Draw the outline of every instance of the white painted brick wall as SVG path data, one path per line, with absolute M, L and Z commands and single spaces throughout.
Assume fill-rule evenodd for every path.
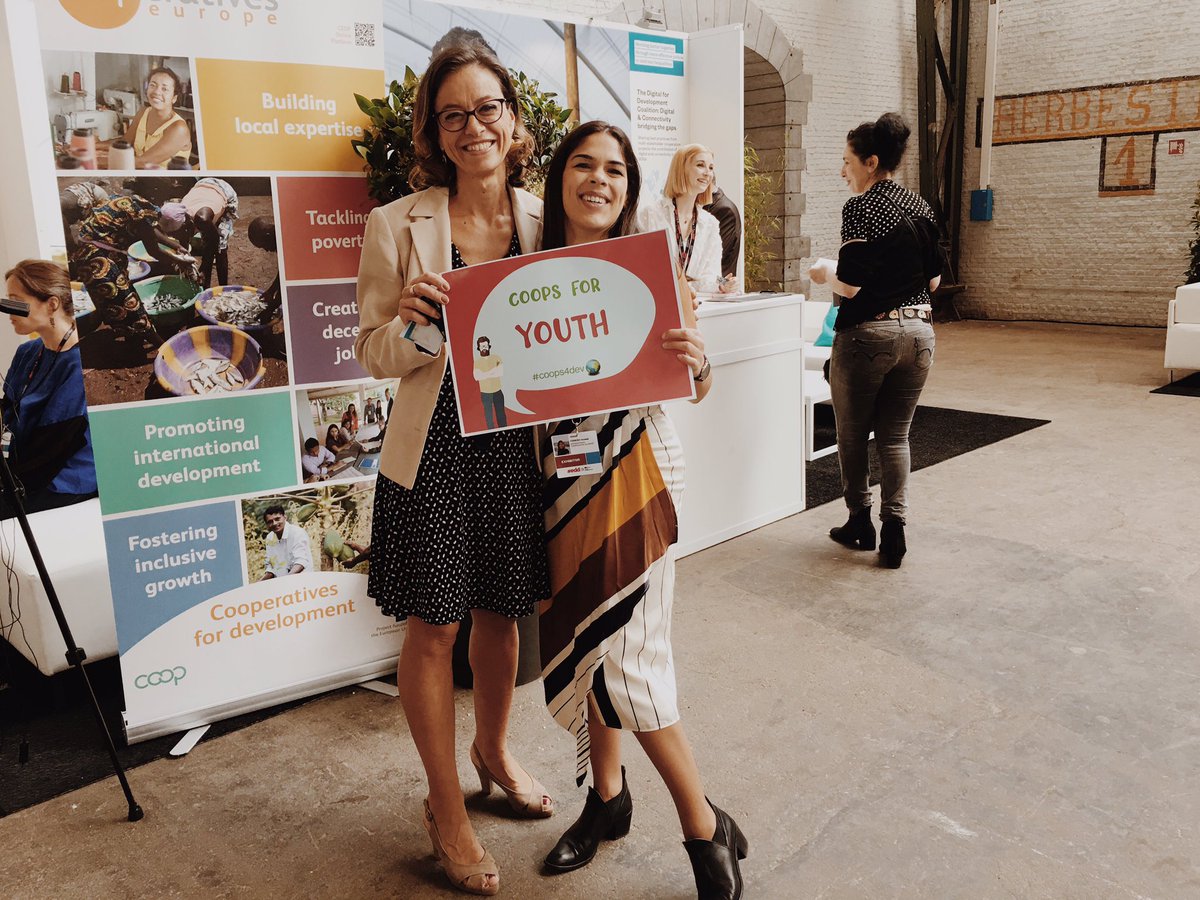
M 760 4 L 803 54 L 804 71 L 812 78 L 814 91 L 802 137 L 808 165 L 801 185 L 806 200 L 801 232 L 810 238 L 812 256 L 835 257 L 840 243 L 841 209 L 850 194 L 840 174 L 847 132 L 864 120 L 873 120 L 888 110 L 901 113 L 914 131 L 906 158 L 896 179 L 914 190 L 918 187 L 916 120 L 917 100 L 915 0 L 774 0 Z M 812 298 L 828 301 L 831 296 L 828 286 L 810 285 Z
M 1156 187 L 1153 196 L 1099 197 L 1097 187 L 1101 139 L 994 147 L 990 180 L 996 196 L 993 222 L 969 222 L 969 190 L 978 187 L 979 151 L 974 147 L 975 101 L 981 96 L 987 3 L 972 3 L 970 85 L 966 152 L 962 276 L 969 288 L 955 303 L 964 315 L 1000 319 L 1029 319 L 1128 325 L 1164 325 L 1167 304 L 1186 269 L 1190 217 L 1200 175 L 1200 132 L 1159 135 Z M 1194 0 L 1001 0 L 996 93 L 1003 95 L 1200 74 L 1200 4 Z M 1168 156 L 1167 140 L 1183 136 L 1188 143 L 1184 156 Z

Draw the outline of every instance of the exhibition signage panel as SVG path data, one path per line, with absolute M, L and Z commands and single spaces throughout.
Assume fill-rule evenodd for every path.
M 352 95 L 377 93 L 383 79 L 379 1 L 272 0 L 237 10 L 221 5 L 125 1 L 113 17 L 108 4 L 48 0 L 39 11 L 44 77 L 47 104 L 67 238 L 67 260 L 76 288 L 85 379 L 126 701 L 126 735 L 134 742 L 380 674 L 395 667 L 403 626 L 381 616 L 366 595 L 369 535 L 386 383 L 370 382 L 352 357 L 358 318 L 354 287 L 363 223 L 372 206 L 351 141 L 367 123 Z M 305 443 L 353 448 L 313 474 Z M 179 201 L 189 214 L 181 229 L 165 229 L 162 208 Z M 168 118 L 156 140 L 142 135 L 151 112 Z M 110 141 L 125 136 L 135 146 L 122 151 Z M 152 226 L 179 243 L 164 246 Z
M 209 169 L 269 171 L 361 171 L 362 161 L 349 142 L 363 136 L 364 116 L 354 101 L 354 93 L 369 94 L 377 90 L 379 73 L 369 69 L 341 68 L 295 63 L 266 63 L 212 59 L 195 60 L 196 75 L 201 88 L 200 107 L 207 143 Z
M 445 273 L 451 288 L 445 314 L 462 434 L 469 435 L 694 397 L 694 381 L 675 353 L 662 348 L 664 331 L 682 327 L 682 309 L 665 232 L 659 231 L 493 261 Z
M 674 147 L 733 129 L 741 102 L 727 108 L 706 95 L 704 117 L 691 114 L 689 36 L 409 0 L 262 0 L 262 3 L 165 2 L 165 0 L 45 0 L 37 5 L 42 71 L 17 71 L 19 91 L 37 100 L 45 96 L 46 126 L 25 145 L 46 171 L 53 156 L 74 288 L 132 740 L 139 740 L 349 683 L 390 670 L 404 626 L 381 616 L 366 595 L 370 522 L 389 384 L 368 380 L 351 355 L 358 327 L 355 287 L 363 224 L 372 205 L 351 140 L 368 124 L 353 95 L 380 96 L 405 67 L 426 69 L 430 48 L 454 26 L 479 30 L 511 69 L 535 78 L 580 120 L 603 119 L 628 130 L 641 159 L 645 199 L 660 191 Z M 521 342 L 506 355 L 502 379 L 513 419 L 535 420 L 692 395 L 686 369 L 661 348 L 661 332 L 680 323 L 672 278 L 639 259 L 576 251 L 575 270 L 553 275 L 564 301 L 580 304 L 564 317 L 596 350 L 582 358 L 521 371 L 528 356 L 573 353 L 542 305 L 483 302 L 500 288 L 482 286 L 475 319 L 462 330 L 469 344 L 477 325 Z M 194 268 L 161 248 L 154 232 L 163 204 L 182 201 L 190 220 L 173 235 L 199 264 Z M 313 469 L 306 442 L 340 449 L 334 464 Z M 741 70 L 738 54 L 712 53 L 701 68 Z M 473 346 L 454 363 L 460 386 L 474 381 Z M 470 431 L 488 430 L 477 402 Z M 151 140 L 143 123 L 168 120 Z

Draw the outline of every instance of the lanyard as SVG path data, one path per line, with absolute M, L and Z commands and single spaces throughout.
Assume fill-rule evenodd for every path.
M 681 269 L 686 273 L 694 247 L 698 214 L 698 208 L 694 209 L 687 238 L 683 237 L 680 225 L 677 205 L 672 200 L 672 207 L 674 215 L 675 233 L 680 260 Z
M 14 410 L 19 418 L 19 408 L 21 402 L 29 391 L 34 385 L 34 378 L 40 369 L 41 364 L 46 348 L 44 342 L 28 375 L 24 386 L 14 405 Z M 61 351 L 75 331 L 76 326 L 73 322 L 71 327 L 61 340 L 55 352 L 55 357 L 48 366 L 44 377 L 48 377 Z

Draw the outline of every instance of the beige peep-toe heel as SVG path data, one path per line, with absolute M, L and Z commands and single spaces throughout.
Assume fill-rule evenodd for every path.
M 554 814 L 554 801 L 540 781 L 527 772 L 531 782 L 530 788 L 524 792 L 508 788 L 489 771 L 484 763 L 476 745 L 472 743 L 469 754 L 469 758 L 479 777 L 482 792 L 486 795 L 490 793 L 493 782 L 505 794 L 511 808 L 520 816 L 527 818 L 546 818 Z
M 476 863 L 463 864 L 451 860 L 443 847 L 438 829 L 427 799 L 424 803 L 424 825 L 429 836 L 434 853 L 449 882 L 458 890 L 475 895 L 490 896 L 496 895 L 499 890 L 499 874 L 498 867 L 491 853 L 485 849 L 482 858 Z M 485 878 L 490 875 L 496 879 L 491 886 L 487 885 Z

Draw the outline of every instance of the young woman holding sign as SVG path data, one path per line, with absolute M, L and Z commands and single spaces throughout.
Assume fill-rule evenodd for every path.
M 577 736 L 577 773 L 582 784 L 590 763 L 593 779 L 583 811 L 544 860 L 549 872 L 568 872 L 590 863 L 601 841 L 622 838 L 631 827 L 632 803 L 621 763 L 620 730 L 632 730 L 669 790 L 676 805 L 700 898 L 738 898 L 743 890 L 738 861 L 746 856 L 747 841 L 732 818 L 707 800 L 692 752 L 679 720 L 670 635 L 678 506 L 683 488 L 683 456 L 670 419 L 658 405 L 558 422 L 543 445 L 543 470 L 546 480 L 546 522 L 552 596 L 541 615 L 541 648 L 547 700 L 555 720 Z M 640 185 L 640 170 L 627 136 L 615 126 L 593 121 L 580 126 L 562 141 L 549 167 L 545 193 L 544 249 L 575 245 L 631 234 Z M 688 298 L 685 302 L 689 326 L 662 334 L 664 352 L 671 352 L 693 373 L 698 401 L 711 387 L 710 368 Z M 602 459 L 595 471 L 572 477 L 557 476 L 555 448 L 581 438 L 596 441 Z
M 466 812 L 455 759 L 455 718 L 451 662 L 456 633 L 469 608 L 472 614 L 470 660 L 474 675 L 475 737 L 469 754 L 485 790 L 498 783 L 518 816 L 543 817 L 553 814 L 553 799 L 507 750 L 507 730 L 517 666 L 517 621 L 549 595 L 540 507 L 541 483 L 531 429 L 512 429 L 481 438 L 461 438 L 444 346 L 429 354 L 404 335 L 408 326 L 438 322 L 450 288 L 441 271 L 536 250 L 541 224 L 541 201 L 516 187 L 533 145 L 518 116 L 516 94 L 507 70 L 484 44 L 452 45 L 433 57 L 418 87 L 413 112 L 414 145 L 419 160 L 409 178 L 417 192 L 373 211 L 367 221 L 358 282 L 361 328 L 356 343 L 356 358 L 377 379 L 397 378 L 395 410 L 383 443 L 372 527 L 372 559 L 368 591 L 386 615 L 409 619 L 397 674 L 400 696 L 430 787 L 423 820 L 446 878 L 459 890 L 488 896 L 499 891 L 498 866 L 477 840 Z

